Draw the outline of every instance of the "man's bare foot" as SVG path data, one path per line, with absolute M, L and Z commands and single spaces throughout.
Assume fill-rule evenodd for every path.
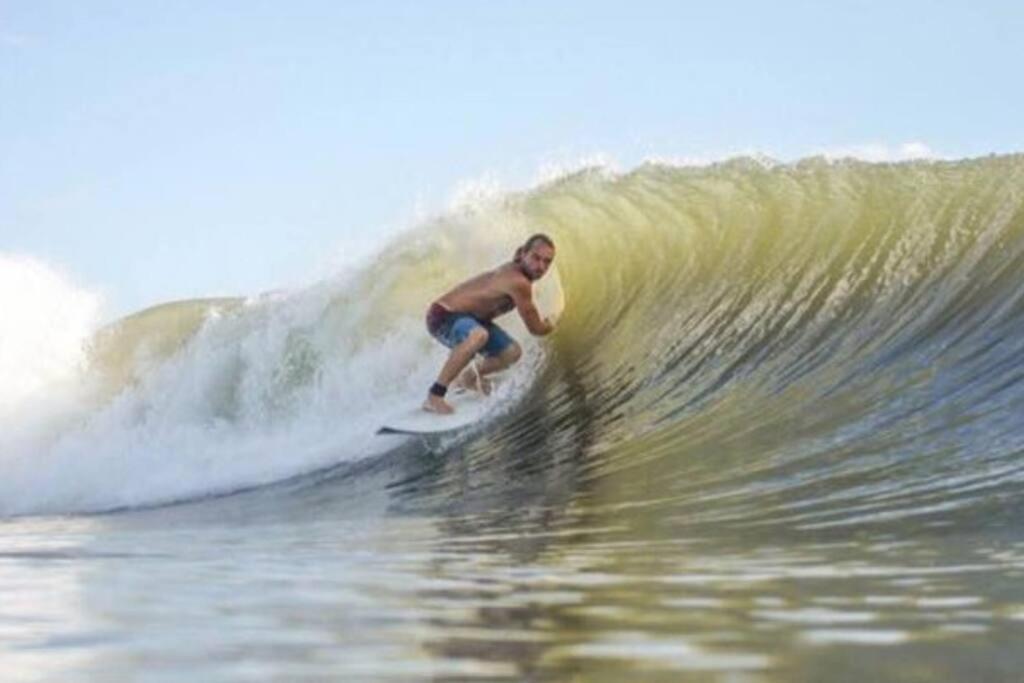
M 429 394 L 422 407 L 425 411 L 443 415 L 453 414 L 456 410 L 440 396 L 433 394 Z
M 456 381 L 455 386 L 461 389 L 476 391 L 484 395 L 488 395 L 492 392 L 493 385 L 490 379 L 484 376 L 479 375 L 473 367 L 469 367 L 464 370 Z

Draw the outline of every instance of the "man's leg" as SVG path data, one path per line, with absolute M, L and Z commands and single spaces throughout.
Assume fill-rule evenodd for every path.
M 446 389 L 472 359 L 475 354 L 487 343 L 489 335 L 484 328 L 478 326 L 471 330 L 463 341 L 453 348 L 438 377 L 436 384 Z M 442 414 L 449 414 L 454 412 L 454 408 L 440 395 L 430 392 L 424 405 L 424 409 Z
M 486 357 L 481 363 L 477 364 L 477 370 L 481 376 L 483 376 L 506 369 L 519 360 L 522 354 L 521 348 L 518 343 L 514 342 L 504 349 L 499 355 Z
M 521 348 L 517 342 L 511 341 L 499 354 L 488 356 L 473 366 L 467 367 L 459 377 L 457 385 L 468 389 L 477 390 L 485 394 L 490 394 L 491 384 L 486 378 L 487 375 L 504 370 L 519 360 L 522 354 Z

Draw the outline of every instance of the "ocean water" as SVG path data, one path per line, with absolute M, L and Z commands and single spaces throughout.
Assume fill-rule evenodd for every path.
M 621 174 L 591 167 L 526 190 L 482 199 L 412 227 L 356 267 L 301 290 L 158 305 L 96 329 L 96 301 L 37 262 L 0 259 L 0 293 L 8 313 L 0 333 L 0 644 L 3 680 L 402 681 L 1017 681 L 1024 666 L 1024 259 L 1024 156 L 888 164 L 810 159 L 787 164 L 744 158 L 702 167 L 647 164 Z M 518 240 L 538 228 L 553 235 L 559 254 L 539 297 L 560 319 L 555 334 L 532 340 L 510 316 L 508 327 L 525 345 L 524 359 L 500 384 L 494 415 L 474 429 L 437 440 L 373 435 L 388 412 L 421 396 L 445 356 L 422 330 L 425 306 L 451 283 L 508 257 Z

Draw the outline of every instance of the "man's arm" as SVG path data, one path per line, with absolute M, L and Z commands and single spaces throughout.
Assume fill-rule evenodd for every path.
M 527 282 L 516 282 L 512 288 L 512 296 L 522 320 L 530 333 L 537 336 L 544 336 L 553 331 L 554 327 L 548 319 L 542 319 L 533 301 L 531 285 Z

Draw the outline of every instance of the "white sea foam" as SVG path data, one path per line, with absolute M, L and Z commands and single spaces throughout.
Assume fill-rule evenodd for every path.
M 14 254 L 0 254 L 0 347 L 0 426 L 8 433 L 24 425 L 24 421 L 39 415 L 38 402 L 52 403 L 75 385 L 84 360 L 84 343 L 99 322 L 102 300 L 98 293 L 76 286 L 67 275 L 35 258 Z
M 516 243 L 513 236 L 495 240 L 502 230 L 522 231 L 514 219 L 502 223 L 483 202 L 461 216 L 403 237 L 392 252 L 378 253 L 361 267 L 301 289 L 255 297 L 234 309 L 211 305 L 199 330 L 168 357 L 120 347 L 118 359 L 133 358 L 132 381 L 103 403 L 84 394 L 83 345 L 95 319 L 95 300 L 29 260 L 3 270 L 21 277 L 4 290 L 15 304 L 27 278 L 44 292 L 26 299 L 19 322 L 4 321 L 16 334 L 6 336 L 4 368 L 19 375 L 18 390 L 8 389 L 4 399 L 41 414 L 38 396 L 49 394 L 58 380 L 78 389 L 72 417 L 16 439 L 0 434 L 0 515 L 99 510 L 160 503 L 252 487 L 379 454 L 400 445 L 401 437 L 375 437 L 375 432 L 389 413 L 421 400 L 446 355 L 423 331 L 423 311 L 440 285 L 418 271 L 421 259 L 441 258 L 444 279 L 491 265 Z M 526 355 L 498 399 L 511 400 L 522 390 L 537 359 L 538 347 L 512 323 L 509 327 L 523 342 Z M 146 322 L 161 332 L 160 311 Z M 104 372 L 102 367 L 92 367 L 89 376 Z
M 705 167 L 739 158 L 751 159 L 769 167 L 784 163 L 792 163 L 808 157 L 821 157 L 835 161 L 850 159 L 875 163 L 886 163 L 921 160 L 941 160 L 949 157 L 936 151 L 926 143 L 919 140 L 893 144 L 882 142 L 873 142 L 854 144 L 820 146 L 810 148 L 798 156 L 792 156 L 758 148 L 749 147 L 715 154 L 689 155 L 647 155 L 642 162 L 677 167 Z
M 893 162 L 929 159 L 943 159 L 944 157 L 933 150 L 926 143 L 918 141 L 911 141 L 894 145 L 878 142 L 841 146 L 826 147 L 816 150 L 816 154 L 835 160 L 849 158 L 871 162 Z
M 359 325 L 362 312 L 357 307 L 333 319 L 324 316 L 329 300 L 318 291 L 281 294 L 251 301 L 238 312 L 211 315 L 199 333 L 173 356 L 136 370 L 140 380 L 73 428 L 65 429 L 54 441 L 38 440 L 5 452 L 5 477 L 0 483 L 0 513 L 90 510 L 155 503 L 262 484 L 327 466 L 342 460 L 374 454 L 389 444 L 372 436 L 382 412 L 416 386 L 426 386 L 428 367 L 419 361 L 424 353 L 421 335 L 411 334 L 410 321 L 399 321 L 386 337 L 352 351 L 346 359 L 343 335 L 348 325 Z M 302 363 L 309 363 L 314 375 L 302 376 Z

